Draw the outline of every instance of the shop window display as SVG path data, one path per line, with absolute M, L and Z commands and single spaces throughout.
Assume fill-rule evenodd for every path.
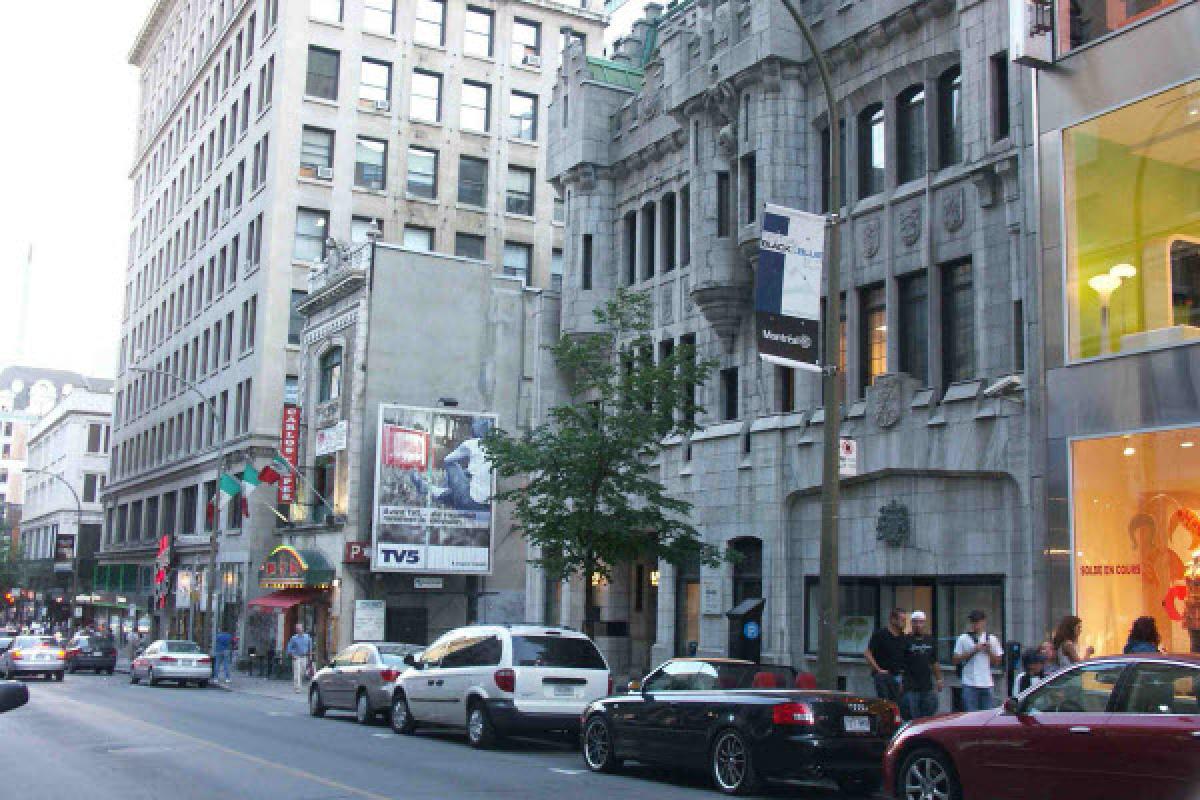
M 1058 47 L 1060 52 L 1064 53 L 1124 27 L 1134 24 L 1170 6 L 1177 4 L 1179 0 L 1100 0 L 1060 0 L 1058 7 L 1059 20 L 1058 31 L 1059 40 Z
M 1066 234 L 1066 268 L 1070 358 L 1077 359 L 1132 352 L 1200 341 L 1200 161 L 1200 81 L 1194 81 L 1064 130 L 1063 139 L 1064 191 Z
M 1121 653 L 1133 620 L 1145 614 L 1155 618 L 1164 649 L 1170 652 L 1200 652 L 1200 482 L 1200 428 L 1187 428 L 1076 441 L 1071 444 L 1072 514 L 1076 612 L 1084 621 L 1084 645 L 1095 645 L 1098 654 Z

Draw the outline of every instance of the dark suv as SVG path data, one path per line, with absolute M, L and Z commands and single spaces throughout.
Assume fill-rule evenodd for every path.
M 68 672 L 74 673 L 81 669 L 93 670 L 97 673 L 113 674 L 117 658 L 117 651 L 115 643 L 111 637 L 93 634 L 82 634 L 74 636 L 66 648 L 66 668 Z

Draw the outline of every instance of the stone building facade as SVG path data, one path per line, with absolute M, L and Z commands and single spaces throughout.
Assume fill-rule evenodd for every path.
M 843 114 L 846 194 L 841 225 L 845 404 L 838 415 L 841 436 L 857 441 L 857 475 L 843 482 L 841 511 L 841 650 L 850 686 L 870 686 L 861 654 L 868 636 L 895 604 L 929 613 L 945 660 L 972 607 L 988 609 L 995 633 L 1029 642 L 1042 634 L 1031 561 L 1036 547 L 1028 440 L 1038 408 L 1025 356 L 1037 327 L 1024 311 L 1034 293 L 1029 271 L 1027 77 L 1008 60 L 1006 2 L 816 2 L 800 4 L 833 66 Z M 814 660 L 820 507 L 820 444 L 828 421 L 817 376 L 765 365 L 754 350 L 751 297 L 763 202 L 820 213 L 828 203 L 823 164 L 829 126 L 825 102 L 809 51 L 783 5 L 768 0 L 699 0 L 662 9 L 652 6 L 607 61 L 573 50 L 561 71 L 551 106 L 550 175 L 567 200 L 562 330 L 585 335 L 593 326 L 591 311 L 621 286 L 652 293 L 659 352 L 690 341 L 719 367 L 700 392 L 702 429 L 688 441 L 673 442 L 658 466 L 666 486 L 694 504 L 693 518 L 708 542 L 736 549 L 743 558 L 719 568 L 677 568 L 667 564 L 631 565 L 602 590 L 605 645 L 616 671 L 636 674 L 672 654 L 727 652 L 727 611 L 745 598 L 764 597 L 763 658 L 802 666 Z M 578 587 L 549 585 L 531 567 L 529 612 L 581 618 Z

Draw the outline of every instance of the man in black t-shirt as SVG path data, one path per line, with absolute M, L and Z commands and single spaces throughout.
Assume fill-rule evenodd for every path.
M 899 703 L 901 698 L 901 686 L 900 681 L 903 668 L 903 654 L 906 637 L 904 630 L 907 620 L 907 612 L 900 608 L 894 608 L 890 615 L 887 627 L 877 630 L 870 639 L 864 656 L 872 671 L 877 697 Z
M 926 618 L 924 612 L 917 610 L 911 614 L 911 634 L 906 637 L 902 653 L 903 667 L 903 695 L 900 707 L 905 720 L 911 720 L 937 714 L 939 702 L 938 693 L 943 689 L 944 683 L 940 667 L 937 661 L 935 640 L 925 633 Z

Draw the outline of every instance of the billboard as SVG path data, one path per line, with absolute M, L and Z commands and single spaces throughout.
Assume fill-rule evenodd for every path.
M 493 518 L 494 473 L 481 445 L 481 438 L 496 425 L 496 415 L 453 410 L 382 404 L 379 411 L 372 535 L 372 570 L 379 572 L 413 572 L 490 574 Z
M 755 322 L 758 351 L 763 360 L 789 367 L 817 370 L 822 268 L 824 259 L 826 219 L 822 216 L 768 204 L 764 210 L 755 291 Z

